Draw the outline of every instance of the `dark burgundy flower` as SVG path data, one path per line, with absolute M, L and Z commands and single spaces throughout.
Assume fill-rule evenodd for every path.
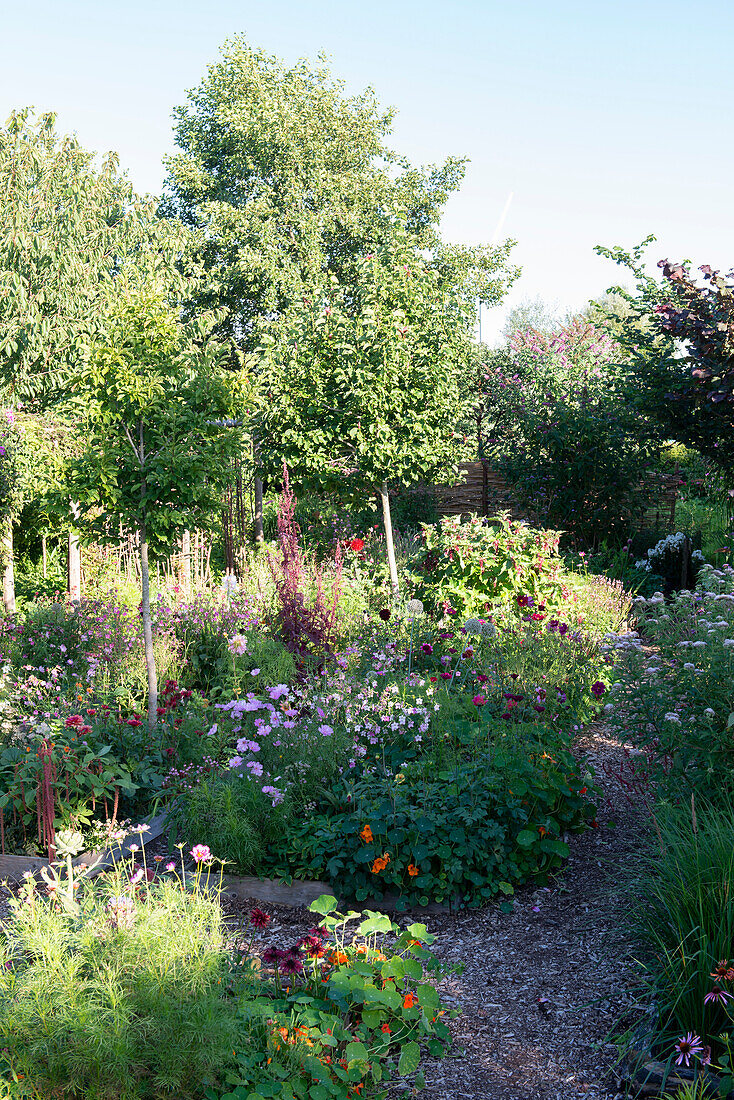
M 606 690 L 606 687 L 602 681 L 597 681 L 592 685 L 591 690 L 592 694 L 597 698 L 601 698 L 604 694 Z
M 384 608 L 379 611 L 379 617 L 384 621 L 389 621 L 391 614 L 391 610 L 387 608 Z
M 251 910 L 250 917 L 250 923 L 252 927 L 259 929 L 263 929 L 267 927 L 271 919 L 270 915 L 269 915 L 262 910 L 256 907 Z
M 286 953 L 275 947 L 270 947 L 263 952 L 262 959 L 265 964 L 269 966 L 278 966 Z
M 285 957 L 281 959 L 279 966 L 280 973 L 284 975 L 295 975 L 303 972 L 303 964 L 300 958 L 293 954 L 288 953 Z

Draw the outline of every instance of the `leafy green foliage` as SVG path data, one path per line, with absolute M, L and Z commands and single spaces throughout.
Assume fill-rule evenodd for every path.
M 69 380 L 86 358 L 92 341 L 104 330 L 114 302 L 125 288 L 142 285 L 149 279 L 163 276 L 169 286 L 178 279 L 176 262 L 185 248 L 186 231 L 180 226 L 157 218 L 154 204 L 138 198 L 118 168 L 117 158 L 111 153 L 97 169 L 93 154 L 84 150 L 73 136 L 59 137 L 52 113 L 34 118 L 29 108 L 12 114 L 0 132 L 0 264 L 0 380 L 10 401 L 37 408 L 67 400 Z
M 600 328 L 579 318 L 551 332 L 528 330 L 512 334 L 508 348 L 492 355 L 484 380 L 488 418 L 486 450 L 497 460 L 525 513 L 548 525 L 567 531 L 574 540 L 586 545 L 597 544 L 601 539 L 626 536 L 632 523 L 641 515 L 646 502 L 642 490 L 644 472 L 656 454 L 655 433 L 629 404 L 627 392 L 627 369 L 621 349 Z
M 435 527 L 423 526 L 424 546 L 412 564 L 417 593 L 429 608 L 441 614 L 449 606 L 460 618 L 477 613 L 490 613 L 518 598 L 529 597 L 535 603 L 551 602 L 560 595 L 560 561 L 557 556 L 558 532 L 536 530 L 503 514 L 487 521 L 475 516 L 463 524 L 458 517 L 444 517 Z
M 730 804 L 714 806 L 702 799 L 676 805 L 662 804 L 655 813 L 659 841 L 647 854 L 632 896 L 639 899 L 633 908 L 635 933 L 645 947 L 643 968 L 658 1011 L 656 1023 L 662 1043 L 670 1047 L 677 1037 L 691 1030 L 720 1051 L 716 1038 L 721 1031 L 730 1030 L 727 1012 L 721 1004 L 704 1002 L 704 996 L 721 983 L 710 976 L 719 962 L 730 957 L 734 925 L 734 905 L 730 890 L 734 866 L 734 812 Z
M 647 752 L 648 765 L 662 791 L 673 797 L 694 792 L 714 800 L 731 792 L 732 759 L 731 720 L 734 704 L 731 688 L 734 669 L 734 615 L 732 611 L 732 567 L 715 570 L 705 564 L 700 570 L 696 593 L 681 591 L 666 602 L 662 594 L 634 601 L 638 625 L 656 648 L 655 654 L 646 653 L 636 638 L 630 643 L 617 690 L 622 704 L 615 716 L 628 736 Z
M 183 329 L 159 293 L 148 291 L 120 300 L 104 341 L 96 345 L 89 364 L 77 382 L 77 391 L 85 406 L 85 451 L 71 468 L 69 488 L 80 502 L 85 528 L 99 537 L 113 541 L 120 537 L 119 530 L 143 529 L 153 551 L 165 552 L 181 529 L 205 521 L 219 502 L 218 490 L 227 473 L 227 463 L 241 448 L 240 432 L 226 420 L 237 410 L 242 378 L 219 370 L 220 349 L 215 345 L 197 346 L 193 338 L 206 336 L 205 320 L 193 331 Z
M 467 361 L 475 304 L 457 272 L 446 271 L 437 257 L 427 261 L 410 237 L 395 224 L 388 242 L 380 242 L 356 263 L 354 279 L 325 288 L 325 296 L 306 309 L 301 306 L 284 320 L 279 337 L 266 343 L 267 395 L 255 419 L 262 463 L 275 475 L 285 462 L 294 480 L 323 490 L 338 486 L 340 494 L 371 494 L 383 483 L 408 485 L 431 480 L 437 471 L 450 469 L 460 454 L 453 430 L 461 400 L 461 375 Z
M 56 830 L 70 823 L 76 829 L 89 824 L 94 814 L 104 811 L 107 818 L 116 813 L 121 794 L 130 795 L 137 789 L 129 770 L 113 753 L 109 744 L 101 744 L 91 736 L 92 730 L 79 715 L 78 725 L 69 726 L 58 720 L 50 726 L 0 750 L 0 818 L 7 834 L 4 841 L 19 850 L 32 849 L 35 843 L 43 851 L 44 838 L 41 834 L 41 819 L 46 807 Z
M 176 139 L 180 152 L 169 158 L 164 212 L 204 231 L 200 240 L 201 258 L 210 275 L 203 304 L 226 308 L 220 327 L 246 350 L 256 350 L 262 336 L 287 312 L 319 299 L 333 278 L 347 286 L 355 281 L 355 263 L 380 240 L 391 211 L 402 210 L 401 223 L 418 247 L 433 246 L 441 210 L 463 176 L 463 162 L 455 159 L 424 171 L 412 168 L 385 146 L 393 112 L 381 110 L 371 90 L 348 98 L 323 64 L 313 67 L 303 60 L 290 67 L 236 36 L 225 43 L 221 56 L 183 106 L 176 109 Z M 486 279 L 485 300 L 499 300 L 504 290 L 503 271 Z M 492 256 L 506 260 L 507 248 L 499 248 Z
M 436 901 L 469 905 L 512 894 L 516 885 L 558 868 L 569 851 L 561 836 L 593 819 L 594 807 L 580 791 L 585 787 L 580 768 L 567 749 L 547 751 L 531 730 L 507 743 L 498 729 L 489 735 L 486 756 L 471 755 L 437 770 L 419 761 L 386 778 L 380 771 L 365 775 L 350 787 L 351 800 L 342 799 L 337 811 L 313 815 L 310 821 L 291 829 L 292 854 L 301 874 L 331 879 L 347 895 L 360 899 L 395 892 L 402 906 Z
M 239 1003 L 244 1036 L 237 1053 L 237 1068 L 226 1076 L 231 1089 L 220 1100 L 245 1100 L 249 1097 L 277 1097 L 286 1100 L 349 1100 L 365 1089 L 382 1091 L 397 1076 L 413 1075 L 419 1067 L 423 1045 L 432 1057 L 443 1057 L 450 1042 L 446 1011 L 432 981 L 455 968 L 441 965 L 431 949 L 435 939 L 420 922 L 402 929 L 384 915 L 373 911 L 338 913 L 336 897 L 324 895 L 311 904 L 311 911 L 323 917 L 319 925 L 290 952 L 303 958 L 302 971 L 294 976 L 283 959 L 275 963 L 275 988 L 268 989 L 263 981 L 263 994 Z M 207 1092 L 208 1100 L 218 1100 L 220 1093 Z
M 80 891 L 81 916 L 73 917 L 54 901 L 34 892 L 32 880 L 13 907 L 12 920 L 4 926 L 0 957 L 0 1063 L 4 1085 L 14 1099 L 60 1092 L 87 1100 L 158 1100 L 171 1095 L 198 1100 L 207 1081 L 214 1082 L 229 1059 L 238 1033 L 235 1002 L 222 994 L 230 970 L 219 901 L 204 891 L 184 891 L 176 880 L 135 888 L 126 874 L 114 874 Z

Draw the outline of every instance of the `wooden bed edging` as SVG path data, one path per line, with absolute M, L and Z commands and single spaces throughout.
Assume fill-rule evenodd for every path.
M 131 855 L 130 846 L 134 844 L 142 845 L 160 837 L 167 823 L 166 814 L 161 814 L 147 822 L 148 829 L 141 834 L 133 831 L 122 843 L 99 852 L 85 852 L 73 859 L 73 866 L 89 865 L 96 862 L 92 875 L 97 873 L 117 860 Z M 41 869 L 49 865 L 49 859 L 25 855 L 0 855 L 0 881 L 7 880 L 20 883 L 27 873 L 38 875 Z

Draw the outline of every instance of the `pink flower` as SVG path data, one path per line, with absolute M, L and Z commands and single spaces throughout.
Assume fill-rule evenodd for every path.
M 175 869 L 175 863 L 171 861 L 167 863 L 165 868 L 167 872 L 173 872 Z
M 680 1065 L 690 1066 L 691 1058 L 703 1053 L 704 1047 L 699 1036 L 692 1032 L 688 1032 L 685 1036 L 681 1037 L 675 1045 L 675 1050 L 679 1053 L 675 1064 Z
M 720 1003 L 721 1005 L 725 1005 L 727 1001 L 732 999 L 732 995 L 726 991 L 718 987 L 713 987 L 715 988 L 705 995 L 704 1000 L 704 1004 L 713 1003 Z
M 199 844 L 193 847 L 190 853 L 192 857 L 197 863 L 211 859 L 211 852 L 209 847 L 205 845 Z
M 475 706 L 480 707 L 485 705 L 487 701 L 485 696 L 481 695 L 474 696 L 472 701 Z

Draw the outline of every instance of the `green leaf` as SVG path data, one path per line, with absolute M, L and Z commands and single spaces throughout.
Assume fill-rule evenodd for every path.
M 398 1072 L 401 1076 L 405 1076 L 416 1071 L 420 1062 L 420 1045 L 416 1042 L 410 1042 L 403 1046 L 398 1064 Z
M 322 895 L 310 904 L 309 910 L 324 916 L 336 911 L 338 903 L 337 898 L 331 895 Z

